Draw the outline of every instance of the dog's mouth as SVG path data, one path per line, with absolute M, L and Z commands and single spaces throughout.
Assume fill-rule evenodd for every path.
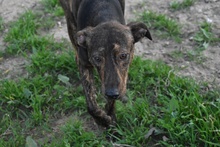
M 127 103 L 128 99 L 129 98 L 125 95 L 123 96 L 115 97 L 111 98 L 113 97 L 109 97 L 105 96 L 106 99 L 110 101 L 118 100 L 122 102 L 123 103 Z
M 113 95 L 115 96 L 107 96 L 105 97 L 109 100 L 120 100 L 122 98 L 118 95 Z
M 118 89 L 116 88 L 110 88 L 105 90 L 105 95 L 108 99 L 115 100 L 119 99 L 120 97 L 120 93 Z

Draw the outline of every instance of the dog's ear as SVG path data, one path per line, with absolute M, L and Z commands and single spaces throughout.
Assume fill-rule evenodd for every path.
M 85 48 L 86 46 L 86 38 L 87 36 L 85 32 L 79 31 L 81 32 L 78 32 L 76 36 L 77 44 L 78 45 Z
M 151 34 L 150 33 L 147 27 L 144 23 L 140 22 L 132 22 L 126 25 L 131 29 L 132 34 L 134 38 L 134 42 L 136 43 L 137 42 L 141 39 L 145 37 L 146 37 L 150 40 L 152 40 Z
M 76 41 L 77 45 L 78 45 L 85 48 L 87 47 L 87 43 L 89 36 L 89 35 L 91 32 L 92 28 L 91 27 L 87 27 L 89 28 L 86 28 L 76 33 L 76 39 L 77 43 Z

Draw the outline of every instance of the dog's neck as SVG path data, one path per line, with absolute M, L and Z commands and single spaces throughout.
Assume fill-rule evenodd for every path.
M 125 22 L 124 18 L 123 11 L 118 0 L 82 0 L 79 7 L 77 15 L 77 27 L 78 31 L 90 26 L 94 27 L 100 24 L 107 22 L 115 21 L 121 23 L 121 24 L 125 24 Z

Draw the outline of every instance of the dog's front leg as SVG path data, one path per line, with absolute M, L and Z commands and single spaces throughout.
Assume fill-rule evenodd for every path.
M 81 66 L 80 67 L 80 72 L 83 79 L 82 84 L 86 98 L 87 107 L 88 111 L 93 118 L 95 119 L 96 123 L 105 127 L 110 127 L 108 126 L 112 125 L 112 118 L 106 114 L 106 112 L 99 108 L 98 104 L 97 106 L 96 98 L 94 82 L 93 75 L 93 68 L 89 67 L 89 68 Z
M 113 100 L 108 100 L 105 106 L 105 108 L 107 115 L 111 117 L 112 119 L 112 124 L 114 125 L 116 123 L 115 108 L 115 102 L 117 101 Z

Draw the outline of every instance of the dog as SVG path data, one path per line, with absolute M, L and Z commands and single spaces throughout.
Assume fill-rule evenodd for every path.
M 69 37 L 73 46 L 76 50 L 76 59 L 79 69 L 80 75 L 82 80 L 82 84 L 86 99 L 87 107 L 88 112 L 94 119 L 97 124 L 107 128 L 116 124 L 115 105 L 116 100 L 121 99 L 125 96 L 129 65 L 132 61 L 134 52 L 134 44 L 144 37 L 152 40 L 151 35 L 146 25 L 140 22 L 132 22 L 126 25 L 124 16 L 125 4 L 125 0 L 59 0 L 65 14 Z M 106 103 L 105 110 L 101 109 L 97 104 L 93 73 L 95 68 L 97 70 L 101 83 L 102 92 L 106 99 Z

